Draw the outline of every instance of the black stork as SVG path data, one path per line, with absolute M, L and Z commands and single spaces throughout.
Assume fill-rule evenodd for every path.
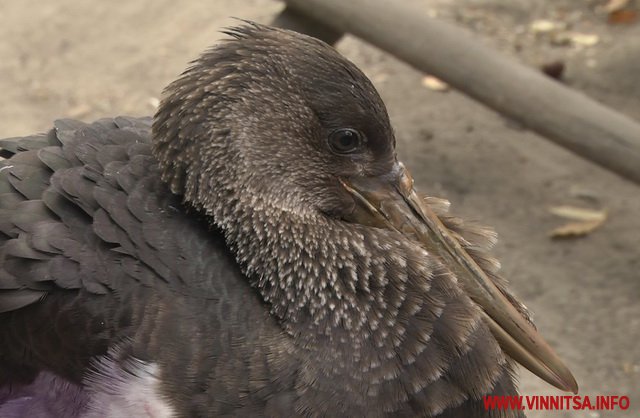
M 526 309 L 507 289 L 488 250 L 496 237 L 492 231 L 447 215 L 447 201 L 422 197 L 414 188 L 409 172 L 396 157 L 394 134 L 382 99 L 362 72 L 325 43 L 293 32 L 247 23 L 228 31 L 230 38 L 204 53 L 166 90 L 154 119 L 118 117 L 88 124 L 62 119 L 47 134 L 2 141 L 0 168 L 0 415 L 68 417 L 357 416 L 493 417 L 522 416 L 522 411 L 485 410 L 482 400 L 484 395 L 517 395 L 513 366 L 517 361 L 559 389 L 577 392 L 576 380 L 533 327 Z

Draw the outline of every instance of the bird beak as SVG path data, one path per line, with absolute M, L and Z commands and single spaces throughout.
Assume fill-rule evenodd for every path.
M 508 355 L 545 381 L 562 390 L 577 393 L 578 386 L 573 375 L 529 321 L 523 317 L 444 225 L 430 207 L 416 194 L 411 176 L 402 163 L 397 163 L 391 173 L 377 177 L 355 177 L 341 180 L 342 185 L 353 197 L 357 204 L 352 214 L 346 217 L 348 221 L 377 227 L 397 230 L 411 239 L 417 241 L 431 254 L 436 256 L 455 274 L 467 293 L 482 310 L 486 321 L 499 344 Z

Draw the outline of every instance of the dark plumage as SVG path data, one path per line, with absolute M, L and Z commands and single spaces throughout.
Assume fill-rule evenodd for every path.
M 233 37 L 202 55 L 166 92 L 152 125 L 151 119 L 114 118 L 87 124 L 68 120 L 58 121 L 48 134 L 0 142 L 6 161 L 0 161 L 0 416 L 46 414 L 53 416 L 409 416 L 467 417 L 520 416 L 516 411 L 484 411 L 483 394 L 516 395 L 511 359 L 505 351 L 559 387 L 576 389 L 555 359 L 542 346 L 541 367 L 518 353 L 536 351 L 510 342 L 509 320 L 537 339 L 524 309 L 506 290 L 496 275 L 497 263 L 486 252 L 495 239 L 492 231 L 446 216 L 446 202 L 431 198 L 419 202 L 403 167 L 396 160 L 394 135 L 383 103 L 367 78 L 353 65 L 320 41 L 287 31 L 249 24 L 227 32 Z M 469 285 L 476 276 L 497 302 Z

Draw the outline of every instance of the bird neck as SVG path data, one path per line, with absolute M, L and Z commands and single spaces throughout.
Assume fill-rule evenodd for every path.
M 404 255 L 394 252 L 390 232 L 347 223 L 318 214 L 291 211 L 253 197 L 250 206 L 239 201 L 220 209 L 214 216 L 217 226 L 223 230 L 228 244 L 232 248 L 243 271 L 284 326 L 287 331 L 299 335 L 333 336 L 346 333 L 354 337 L 377 326 L 371 324 L 389 316 L 388 286 L 393 286 L 395 296 L 404 299 L 404 295 L 397 295 L 406 287 L 400 282 L 407 277 Z
M 276 207 L 266 202 L 252 200 L 253 205 L 237 204 L 238 200 L 224 199 L 232 203 L 219 212 L 216 219 L 245 274 L 280 321 L 283 330 L 293 337 L 294 351 L 304 364 L 304 375 L 318 391 L 332 394 L 343 393 L 358 394 L 353 388 L 368 388 L 367 392 L 349 400 L 355 404 L 365 405 L 372 401 L 371 393 L 380 393 L 380 399 L 387 401 L 408 390 L 420 392 L 431 384 L 436 394 L 455 381 L 455 387 L 466 387 L 465 391 L 451 389 L 447 402 L 459 405 L 469 393 L 489 393 L 498 375 L 511 379 L 509 369 L 504 368 L 505 358 L 483 321 L 479 308 L 465 295 L 450 271 L 422 248 L 395 231 L 347 223 L 320 215 L 302 214 Z M 421 407 L 437 416 L 439 404 L 429 404 L 429 397 L 423 397 Z M 467 356 L 471 351 L 485 354 L 477 364 L 476 356 Z M 458 373 L 457 365 L 477 378 Z M 389 411 L 400 406 L 386 405 Z

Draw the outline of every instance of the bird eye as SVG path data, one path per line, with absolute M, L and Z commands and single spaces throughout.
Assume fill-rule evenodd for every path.
M 328 141 L 330 147 L 333 152 L 337 154 L 349 154 L 358 150 L 363 142 L 361 134 L 356 130 L 348 128 L 334 130 L 329 136 Z

